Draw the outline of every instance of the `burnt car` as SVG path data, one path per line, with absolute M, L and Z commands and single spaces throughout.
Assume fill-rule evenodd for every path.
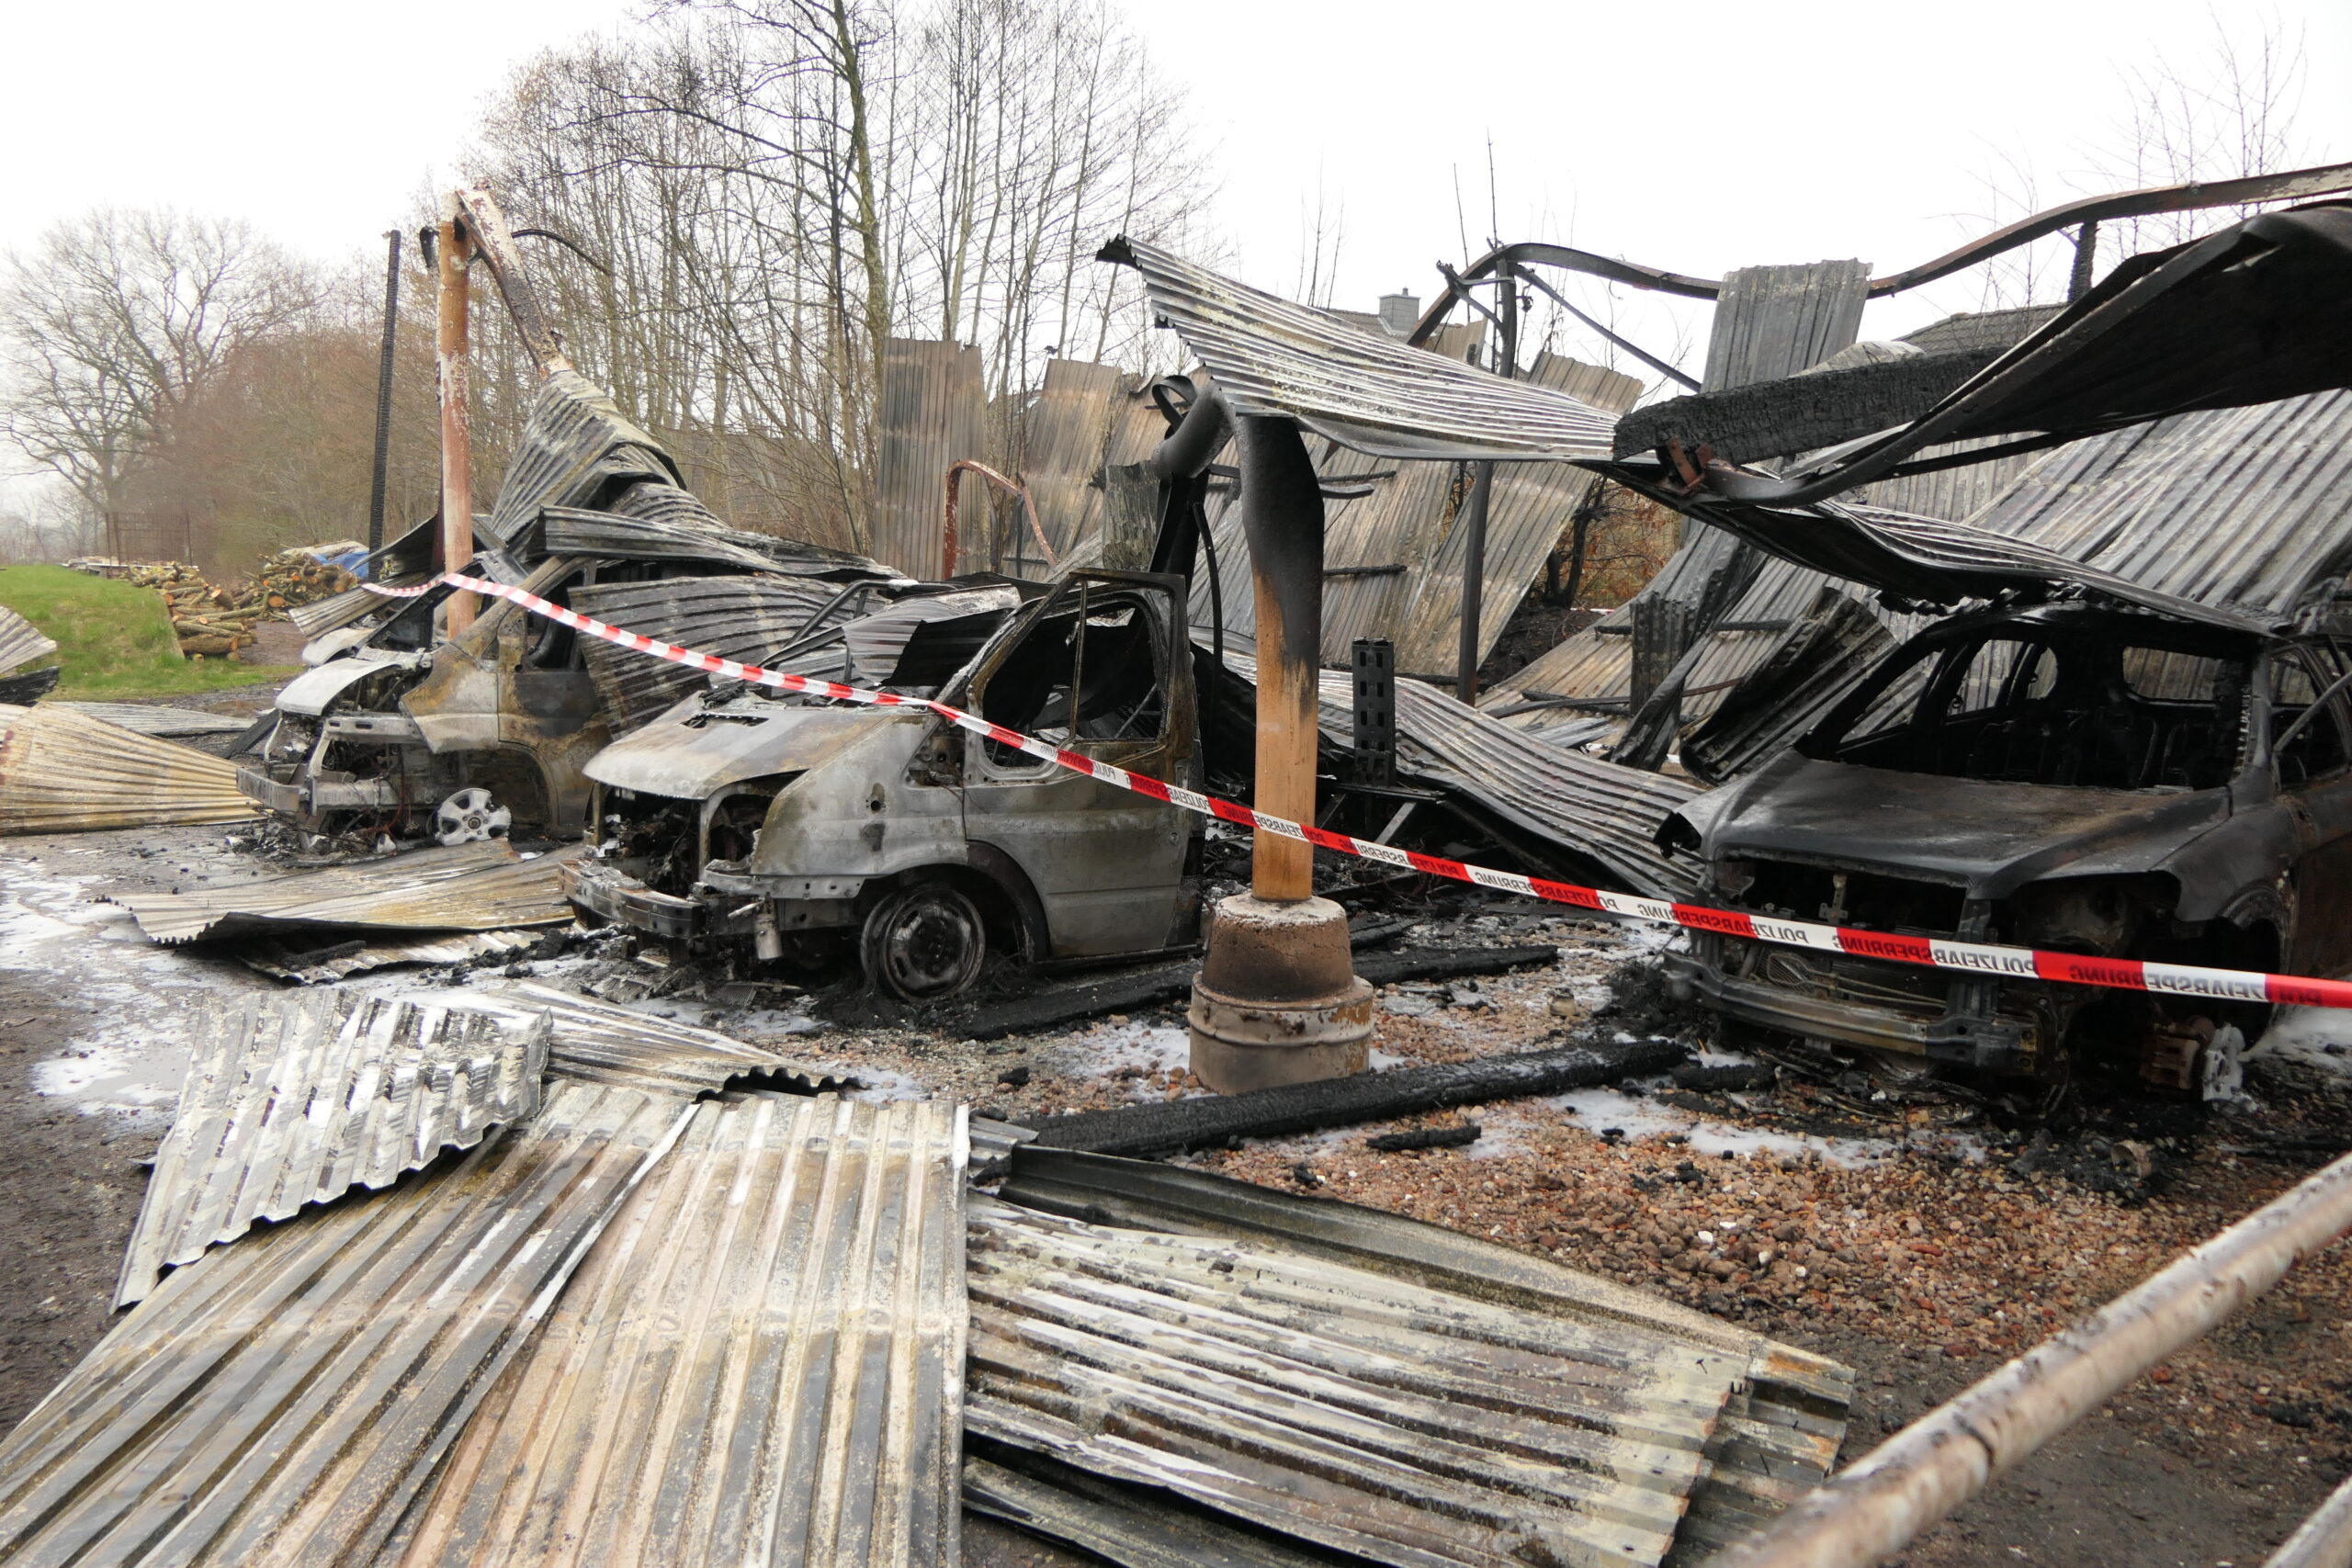
M 855 706 L 734 682 L 692 695 L 592 760 L 598 859 L 565 868 L 567 890 L 582 911 L 694 951 L 747 945 L 761 958 L 821 964 L 853 954 L 876 987 L 906 1001 L 940 1000 L 968 988 L 992 953 L 1032 961 L 1144 953 L 1191 943 L 1198 930 L 1200 818 L 960 730 L 923 708 Z M 1203 765 L 1182 577 L 1083 570 L 1047 590 L 1008 584 L 930 594 L 782 649 L 762 663 L 944 701 L 1009 728 L 1148 776 L 1198 787 Z
M 2081 602 L 1994 608 L 1951 617 L 1894 650 L 1792 748 L 1747 776 L 1685 805 L 1667 820 L 1660 843 L 1700 863 L 1701 900 L 1744 912 L 1894 933 L 2219 967 L 2335 976 L 2352 968 L 2352 732 L 2345 650 L 2326 636 L 2272 636 Z M 2082 1067 L 2184 1089 L 2227 1081 L 2230 1049 L 2258 1032 L 2266 1010 L 2247 1001 L 2100 989 L 2007 975 L 1977 975 L 1698 932 L 1689 952 L 1667 958 L 1670 985 L 1749 1030 L 2051 1079 Z
M 553 834 L 578 833 L 586 823 L 589 789 L 581 769 L 613 737 L 574 632 L 503 600 L 486 600 L 474 624 L 457 638 L 443 638 L 440 620 L 450 591 L 438 587 L 425 596 L 390 603 L 382 621 L 288 684 L 276 702 L 277 722 L 238 775 L 244 795 L 311 832 L 381 831 L 399 837 L 425 831 L 447 843 L 501 836 L 518 824 Z M 560 604 L 583 584 L 644 575 L 642 565 L 556 557 L 518 572 L 501 557 L 484 556 L 472 570 Z

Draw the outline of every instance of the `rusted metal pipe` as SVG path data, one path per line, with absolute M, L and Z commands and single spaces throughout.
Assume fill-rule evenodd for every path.
M 1712 1558 L 1707 1568 L 1863 1568 L 1892 1554 L 2135 1379 L 2274 1285 L 2296 1262 L 2352 1230 L 2352 1157 L 2347 1156 L 2209 1240 L 2080 1324 L 2041 1345 L 1899 1432 L 1858 1463 L 1801 1499 L 1770 1525 Z
M 1324 512 L 1317 477 L 1297 426 L 1286 419 L 1245 415 L 1233 421 L 1238 436 L 1242 522 L 1251 552 L 1255 594 L 1258 678 L 1255 805 L 1260 811 L 1295 821 L 1315 821 Z M 1253 893 L 1269 903 L 1301 901 L 1312 896 L 1312 849 L 1302 840 L 1260 829 L 1253 845 Z
M 2306 1520 L 2267 1561 L 2263 1568 L 2352 1568 L 2352 1478 L 2347 1478 Z
M 1025 481 L 1015 481 L 979 461 L 967 458 L 952 461 L 945 470 L 943 545 L 943 577 L 952 578 L 956 573 L 959 545 L 958 519 L 959 475 L 966 472 L 975 473 L 1018 498 L 1034 537 L 1049 570 L 1058 568 L 1058 559 L 1045 536 Z
M 389 435 L 395 354 L 401 236 L 399 230 L 387 231 L 388 253 L 376 417 L 372 457 L 368 548 L 371 554 L 382 548 L 388 479 Z
M 463 570 L 473 557 L 470 427 L 469 391 L 469 325 L 468 245 L 458 198 L 454 193 L 446 202 L 437 234 L 436 357 L 442 445 L 441 550 L 444 570 Z M 470 627 L 476 613 L 476 595 L 459 590 L 451 593 L 446 604 L 445 635 L 453 638 Z

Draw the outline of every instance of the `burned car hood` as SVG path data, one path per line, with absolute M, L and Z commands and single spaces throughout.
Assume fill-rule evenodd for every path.
M 2170 794 L 2036 785 L 1931 776 L 1818 761 L 1788 751 L 1754 774 L 1688 804 L 1676 815 L 1696 830 L 1707 859 L 1753 857 L 1867 867 L 1965 885 L 1971 897 L 2001 897 L 2028 882 L 2052 874 L 2123 874 L 2153 869 L 2231 815 L 2227 789 Z
M 275 705 L 281 713 L 308 716 L 320 716 L 346 690 L 368 677 L 390 668 L 420 669 L 424 660 L 413 655 L 386 653 L 362 649 L 308 671 L 291 680 L 281 690 Z
M 711 705 L 696 694 L 642 728 L 602 750 L 584 769 L 590 778 L 607 786 L 673 798 L 702 800 L 725 785 L 744 780 L 808 771 L 864 734 L 912 716 L 906 710 L 797 706 L 752 696 Z

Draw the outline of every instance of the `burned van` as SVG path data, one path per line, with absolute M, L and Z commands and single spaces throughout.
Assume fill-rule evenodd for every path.
M 736 943 L 768 960 L 855 958 L 876 987 L 904 1000 L 937 1000 L 967 989 L 993 952 L 1032 960 L 1128 954 L 1187 944 L 1197 935 L 1197 818 L 959 729 L 924 709 L 857 706 L 734 682 L 693 695 L 592 760 L 597 859 L 567 869 L 567 887 L 582 911 L 697 951 Z M 1092 570 L 1074 574 L 1045 592 L 1007 584 L 916 600 L 828 633 L 829 677 L 937 699 L 1124 769 L 1198 787 L 1202 762 L 1182 578 Z M 788 669 L 804 650 L 786 648 L 772 661 Z
M 2119 608 L 2063 602 L 1952 616 L 1894 650 L 1794 747 L 1746 777 L 1689 803 L 1668 818 L 1660 842 L 1699 863 L 1702 901 L 1746 912 L 1880 931 L 2178 964 L 2337 976 L 2352 968 L 2352 731 L 2346 654 L 2331 638 L 2267 636 Z M 1813 1040 L 2043 1078 L 2094 1068 L 2187 1090 L 2227 1077 L 2229 1050 L 2257 1033 L 2266 1010 L 2245 1000 L 2151 994 L 1984 976 L 1702 933 L 1668 962 L 1672 983 L 1739 1025 L 1786 1039 Z

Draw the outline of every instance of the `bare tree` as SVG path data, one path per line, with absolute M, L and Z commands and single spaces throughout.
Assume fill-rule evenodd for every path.
M 2288 34 L 2274 13 L 2251 35 L 2232 32 L 2219 14 L 2200 57 L 2185 64 L 2158 53 L 2120 73 L 2120 107 L 2100 141 L 2082 151 L 2085 168 L 2064 177 L 2064 195 L 2082 196 L 2278 172 L 2309 162 L 2312 156 L 2295 125 L 2308 71 L 2301 31 Z M 2006 254 L 1982 273 L 1983 308 L 1994 310 L 2062 299 L 2077 260 L 2069 237 L 2056 237 Z M 2136 217 L 2098 226 L 2093 242 L 2097 264 L 2104 268 L 2143 251 L 2175 245 L 2259 211 L 2259 205 Z M 2012 221 L 2053 203 L 2029 152 L 2014 149 L 2000 152 L 1984 180 L 1988 209 L 1965 219 L 1972 231 Z
M 317 285 L 305 270 L 241 221 L 214 221 L 167 211 L 98 210 L 52 227 L 27 254 L 12 255 L 0 277 L 0 333 L 7 360 L 0 398 L 9 435 L 35 463 L 65 478 L 88 510 L 100 514 L 120 506 L 127 475 L 176 413 L 217 368 L 242 347 L 296 323 L 317 301 Z

